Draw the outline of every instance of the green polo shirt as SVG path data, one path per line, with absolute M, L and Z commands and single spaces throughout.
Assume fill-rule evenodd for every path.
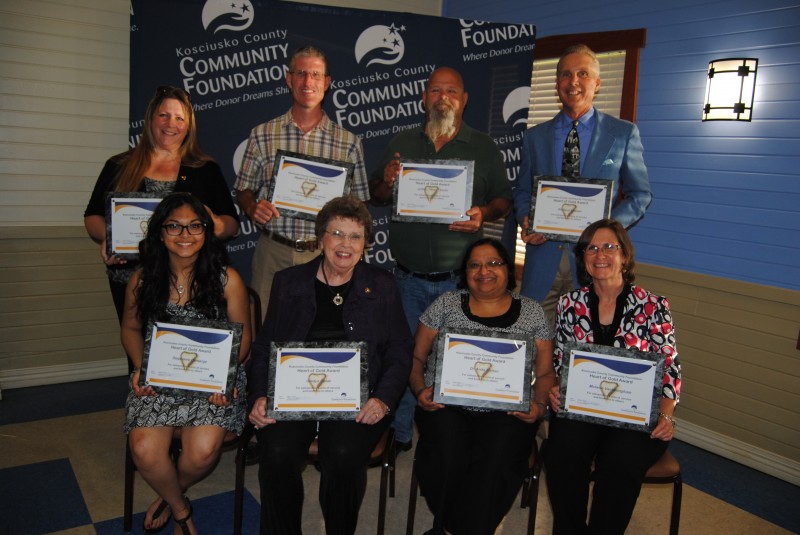
M 421 127 L 402 132 L 392 139 L 383 156 L 381 165 L 373 174 L 373 179 L 382 179 L 384 168 L 397 151 L 403 159 L 443 159 L 470 160 L 475 161 L 472 206 L 481 206 L 496 198 L 512 199 L 512 192 L 501 153 L 490 137 L 463 123 L 456 137 L 436 152 L 435 147 Z M 389 241 L 391 252 L 395 260 L 412 271 L 424 273 L 451 271 L 459 269 L 466 247 L 483 236 L 482 230 L 474 234 L 450 231 L 447 224 L 392 222 L 389 228 Z

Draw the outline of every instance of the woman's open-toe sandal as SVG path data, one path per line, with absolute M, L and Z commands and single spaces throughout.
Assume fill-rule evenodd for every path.
M 174 522 L 179 526 L 183 535 L 191 535 L 191 532 L 187 524 L 192 516 L 192 508 L 191 503 L 188 497 L 184 496 L 186 507 L 188 512 L 186 514 L 182 519 L 178 519 L 174 514 L 173 516 Z
M 142 526 L 145 533 L 151 534 L 160 532 L 168 525 L 170 520 L 171 514 L 167 517 L 165 521 L 161 526 L 154 528 L 149 528 L 145 527 L 145 523 L 148 516 L 145 513 L 145 517 L 142 522 Z M 167 502 L 162 498 L 159 504 L 153 512 L 151 519 L 151 523 L 157 519 L 161 517 L 164 512 L 169 506 Z

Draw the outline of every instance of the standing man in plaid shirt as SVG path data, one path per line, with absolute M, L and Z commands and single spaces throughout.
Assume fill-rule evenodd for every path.
M 286 81 L 294 101 L 288 112 L 266 123 L 258 125 L 251 131 L 246 151 L 234 186 L 240 208 L 262 231 L 253 256 L 251 285 L 258 293 L 263 304 L 262 321 L 267 309 L 272 281 L 275 273 L 290 266 L 305 263 L 317 256 L 317 241 L 314 229 L 314 222 L 281 215 L 276 207 L 267 200 L 277 150 L 281 149 L 313 156 L 355 163 L 355 168 L 350 194 L 363 201 L 368 200 L 369 194 L 362 142 L 358 137 L 332 121 L 322 109 L 321 104 L 331 82 L 324 53 L 316 47 L 306 46 L 295 51 L 291 58 Z

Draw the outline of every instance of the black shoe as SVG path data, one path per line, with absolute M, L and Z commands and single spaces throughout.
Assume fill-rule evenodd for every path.
M 395 444 L 397 453 L 410 451 L 412 447 L 412 441 L 404 442 L 397 441 Z

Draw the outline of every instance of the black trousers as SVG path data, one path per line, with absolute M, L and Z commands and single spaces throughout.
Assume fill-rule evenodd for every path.
M 609 427 L 596 424 L 560 418 L 552 418 L 549 433 L 543 453 L 548 491 L 553 510 L 553 534 L 559 535 L 600 534 L 623 534 L 631 518 L 646 472 L 665 452 L 669 443 L 656 439 L 651 439 L 646 432 Z M 588 527 L 586 521 L 589 493 L 589 477 L 594 462 L 595 478 Z
M 360 424 L 353 421 L 321 421 L 317 432 L 317 421 L 284 421 L 265 427 L 257 432 L 260 461 L 259 472 L 262 535 L 299 535 L 301 531 L 302 510 L 304 495 L 302 472 L 307 463 L 309 446 L 318 434 L 318 461 L 321 472 L 319 497 L 327 535 L 352 535 L 356 530 L 359 510 L 366 490 L 367 478 L 367 467 L 372 451 L 390 422 L 388 417 L 373 425 Z
M 430 412 L 417 408 L 415 417 L 419 428 L 420 436 L 416 452 L 416 473 L 422 493 L 434 516 L 434 532 L 441 533 L 442 528 L 457 535 L 492 535 L 512 504 L 528 471 L 528 460 L 538 426 L 525 423 L 501 411 L 483 412 L 470 411 L 455 407 L 447 407 L 441 410 Z

